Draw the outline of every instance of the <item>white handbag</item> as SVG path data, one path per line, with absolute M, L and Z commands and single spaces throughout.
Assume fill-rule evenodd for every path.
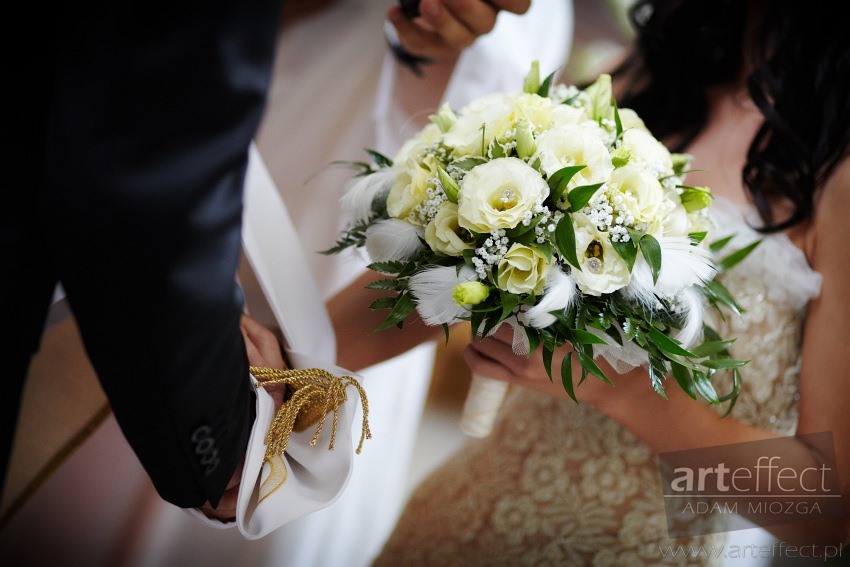
M 291 431 L 284 455 L 266 459 L 266 437 L 275 416 L 274 404 L 270 395 L 258 385 L 257 377 L 250 376 L 256 391 L 256 417 L 250 436 L 238 497 L 236 522 L 224 523 L 209 519 L 197 510 L 188 511 L 203 522 L 217 528 L 237 527 L 246 539 L 257 539 L 298 518 L 328 506 L 338 499 L 347 484 L 353 468 L 353 442 L 351 428 L 357 409 L 359 390 L 348 386 L 345 402 L 339 406 L 337 415 L 329 414 L 317 442 L 312 444 L 318 423 L 302 431 Z M 243 249 L 270 308 L 283 334 L 288 362 L 295 369 L 322 369 L 337 377 L 361 378 L 334 365 L 336 347 L 330 319 L 317 289 L 289 215 L 256 147 L 252 144 L 245 186 L 243 229 Z M 364 437 L 368 432 L 368 423 L 364 420 Z M 328 450 L 333 436 L 333 450 Z

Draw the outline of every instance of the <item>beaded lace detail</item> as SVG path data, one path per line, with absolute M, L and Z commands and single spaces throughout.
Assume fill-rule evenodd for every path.
M 722 545 L 725 533 L 674 540 L 668 538 L 657 461 L 650 450 L 617 422 L 587 405 L 578 405 L 518 387 L 511 392 L 492 436 L 471 442 L 432 475 L 415 492 L 376 565 L 713 565 L 722 563 L 722 558 L 663 556 L 658 547 Z M 744 389 L 732 414 L 737 418 L 787 435 L 796 429 L 802 323 L 806 304 L 819 293 L 821 277 L 807 265 L 804 255 L 783 235 L 765 237 L 761 245 L 743 262 L 723 275 L 723 282 L 747 311 L 745 316 L 712 321 L 722 336 L 737 337 L 732 356 L 752 360 L 743 370 Z M 729 251 L 761 237 L 746 225 L 747 212 L 719 198 L 714 204 L 717 238 L 736 233 Z

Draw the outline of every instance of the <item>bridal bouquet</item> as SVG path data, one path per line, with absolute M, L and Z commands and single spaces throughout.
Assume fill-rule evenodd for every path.
M 714 254 L 728 239 L 708 245 L 710 190 L 684 184 L 688 156 L 672 154 L 654 138 L 634 111 L 618 108 L 612 97 L 610 76 L 603 75 L 587 89 L 552 84 L 552 75 L 541 82 L 536 62 L 526 79 L 523 92 L 486 95 L 455 113 L 447 104 L 390 160 L 375 151 L 341 201 L 352 218 L 330 253 L 364 245 L 373 263 L 369 267 L 388 276 L 369 287 L 394 293 L 374 302 L 371 308 L 391 310 L 381 328 L 399 325 L 415 310 L 429 326 L 469 321 L 476 336 L 486 336 L 504 322 L 514 328 L 514 352 L 527 355 L 540 347 L 550 379 L 553 354 L 565 342 L 573 345 L 561 364 L 561 380 L 567 393 L 575 400 L 572 356 L 581 364 L 580 384 L 588 375 L 610 382 L 594 358 L 601 355 L 620 371 L 646 364 L 651 387 L 663 397 L 668 374 L 694 399 L 700 395 L 713 404 L 734 400 L 739 389 L 738 367 L 745 363 L 729 357 L 729 344 L 703 323 L 704 304 L 741 309 L 714 276 L 744 258 L 754 245 L 715 263 Z M 491 401 L 471 391 L 467 401 L 466 432 L 485 436 L 506 387 L 503 383 L 475 376 L 472 389 L 496 397 Z M 717 370 L 732 370 L 734 391 L 720 397 L 711 383 Z

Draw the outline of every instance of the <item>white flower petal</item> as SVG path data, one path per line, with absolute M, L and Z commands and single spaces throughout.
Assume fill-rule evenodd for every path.
M 422 228 L 404 221 L 396 219 L 387 219 L 378 222 L 369 227 L 365 233 L 366 241 L 366 250 L 372 262 L 407 260 L 423 247 L 421 240 L 424 236 L 424 232 Z
M 467 309 L 457 304 L 452 295 L 455 287 L 462 283 L 478 280 L 475 271 L 467 267 L 463 267 L 459 273 L 454 266 L 432 268 L 414 274 L 410 279 L 409 288 L 416 299 L 418 312 L 426 324 L 431 325 L 451 324 L 460 320 L 470 313 Z

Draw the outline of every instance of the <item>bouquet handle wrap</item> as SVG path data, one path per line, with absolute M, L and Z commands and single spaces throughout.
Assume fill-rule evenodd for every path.
M 464 404 L 460 424 L 461 430 L 467 435 L 477 438 L 485 438 L 491 433 L 497 416 L 510 386 L 510 383 L 479 375 L 473 375 L 471 385 Z

